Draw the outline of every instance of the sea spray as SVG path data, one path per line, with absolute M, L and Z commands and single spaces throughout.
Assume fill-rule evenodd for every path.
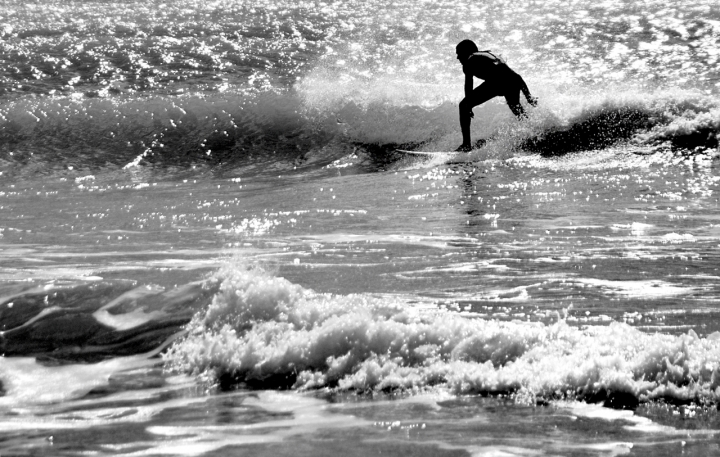
M 316 293 L 253 266 L 233 264 L 221 269 L 212 281 L 219 281 L 219 289 L 208 309 L 198 313 L 188 327 L 188 337 L 172 346 L 164 357 L 168 369 L 199 375 L 226 388 L 235 386 L 306 389 L 329 388 L 341 391 L 369 391 L 446 389 L 455 394 L 514 394 L 521 400 L 546 401 L 554 399 L 575 399 L 605 402 L 611 406 L 626 407 L 661 399 L 673 402 L 716 403 L 720 397 L 720 334 L 714 333 L 702 339 L 693 332 L 678 336 L 646 333 L 622 323 L 613 322 L 606 326 L 574 327 L 562 320 L 552 323 L 488 320 L 439 309 L 416 308 L 406 302 L 362 294 L 347 296 Z

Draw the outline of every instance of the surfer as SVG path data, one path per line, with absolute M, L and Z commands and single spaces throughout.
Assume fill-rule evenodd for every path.
M 471 120 L 474 116 L 473 108 L 497 96 L 504 96 L 510 109 L 520 120 L 527 116 L 525 111 L 520 102 L 520 91 L 524 94 L 527 101 L 533 106 L 537 106 L 537 99 L 532 97 L 526 84 L 521 76 L 515 72 L 499 57 L 489 51 L 480 51 L 474 42 L 466 39 L 459 43 L 456 47 L 457 58 L 462 65 L 465 76 L 464 91 L 466 96 L 459 104 L 461 130 L 464 143 L 456 151 L 461 152 L 469 152 L 472 148 L 470 129 Z M 485 81 L 477 87 L 473 89 L 473 76 Z

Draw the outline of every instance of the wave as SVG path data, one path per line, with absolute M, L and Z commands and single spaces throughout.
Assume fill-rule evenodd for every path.
M 180 331 L 180 327 L 190 321 L 193 314 L 208 305 L 214 293 L 204 282 L 192 283 L 169 290 L 156 286 L 136 286 L 124 281 L 80 281 L 61 285 L 7 286 L 0 290 L 0 320 L 2 327 L 0 334 L 0 353 L 10 357 L 34 356 L 46 363 L 54 364 L 72 361 L 95 362 L 106 358 L 141 353 L 156 349 Z
M 0 108 L 0 168 L 4 176 L 23 176 L 75 169 L 117 169 L 139 167 L 154 169 L 180 168 L 187 171 L 198 167 L 225 174 L 240 169 L 258 174 L 320 169 L 350 154 L 361 155 L 360 166 L 372 170 L 389 159 L 389 153 L 400 147 L 449 151 L 458 145 L 457 107 L 439 91 L 413 103 L 407 92 L 423 88 L 375 89 L 356 87 L 354 92 L 336 88 L 326 91 L 301 85 L 295 91 L 251 93 L 241 91 L 207 95 L 94 98 L 43 97 L 13 101 Z M 574 107 L 559 95 L 534 112 L 527 121 L 517 122 L 502 103 L 490 103 L 476 109 L 475 135 L 486 138 L 505 158 L 517 153 L 557 155 L 592 149 L 602 149 L 621 143 L 658 150 L 665 147 L 690 153 L 717 150 L 720 131 L 720 108 L 712 98 L 689 94 L 670 96 L 644 94 L 637 98 L 599 96 Z
M 216 166 L 263 162 L 275 155 L 291 161 L 297 159 L 324 139 L 321 135 L 312 135 L 312 125 L 296 114 L 299 108 L 297 101 L 291 97 L 270 93 L 253 98 L 239 93 L 218 97 L 191 96 L 182 98 L 164 97 L 77 100 L 60 98 L 12 102 L 1 110 L 0 140 L 6 168 L 65 169 L 70 166 L 77 168 L 178 166 L 187 168 L 198 165 Z
M 629 107 L 618 107 L 620 108 L 599 109 L 573 120 L 563 128 L 554 128 L 527 139 L 521 143 L 521 148 L 528 151 L 537 152 L 547 156 L 563 155 L 571 152 L 602 149 L 629 139 L 639 131 L 645 131 L 652 126 L 652 113 L 641 109 Z
M 448 310 L 418 308 L 398 300 L 364 295 L 319 294 L 268 273 L 255 266 L 234 263 L 220 270 L 214 279 L 218 288 L 209 306 L 194 317 L 183 340 L 175 343 L 164 356 L 168 369 L 193 374 L 222 387 L 318 389 L 361 392 L 446 390 L 456 394 L 510 394 L 519 402 L 542 402 L 563 399 L 603 402 L 609 406 L 623 408 L 654 401 L 716 403 L 720 397 L 720 332 L 701 338 L 691 330 L 685 335 L 648 334 L 622 323 L 579 329 L 560 319 L 555 323 L 511 322 L 471 318 Z
M 329 389 L 334 392 L 417 392 L 442 390 L 458 395 L 509 395 L 520 403 L 541 403 L 558 400 L 581 400 L 621 408 L 634 408 L 641 404 L 659 402 L 716 405 L 720 398 L 720 332 L 701 337 L 691 330 L 686 335 L 649 334 L 620 322 L 581 328 L 572 326 L 558 315 L 554 322 L 526 322 L 483 319 L 453 311 L 451 307 L 419 306 L 402 299 L 368 294 L 338 295 L 317 293 L 271 274 L 257 266 L 237 262 L 226 265 L 207 280 L 169 289 L 109 281 L 5 287 L 0 302 L 0 319 L 3 323 L 0 348 L 7 357 L 18 359 L 31 356 L 47 367 L 165 351 L 163 358 L 166 370 L 194 375 L 204 382 L 224 388 L 291 389 L 304 390 Z M 0 391 L 3 387 L 7 373 L 0 372 Z
M 537 152 L 547 156 L 560 155 L 579 151 L 603 149 L 621 143 L 628 142 L 634 146 L 649 147 L 665 146 L 675 150 L 699 152 L 717 148 L 720 131 L 720 109 L 708 98 L 687 94 L 680 97 L 641 94 L 645 99 L 626 100 L 621 97 L 617 99 L 609 99 L 598 104 L 592 104 L 567 120 L 557 125 L 549 125 L 546 119 L 540 132 L 523 140 L 520 145 L 523 150 Z
M 699 112 L 691 111 L 684 112 L 666 125 L 642 137 L 644 141 L 655 144 L 668 144 L 677 149 L 692 151 L 717 149 L 720 141 L 720 108 L 713 107 Z

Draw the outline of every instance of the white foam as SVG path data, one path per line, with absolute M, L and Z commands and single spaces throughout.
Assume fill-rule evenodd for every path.
M 106 385 L 111 374 L 118 371 L 148 366 L 158 363 L 141 356 L 134 357 L 121 357 L 93 364 L 69 365 L 46 367 L 38 363 L 33 358 L 17 357 L 0 357 L 0 370 L 6 394 L 0 398 L 0 405 L 8 407 L 15 407 L 62 402 L 81 397 L 96 387 Z
M 441 388 L 455 393 L 518 392 L 518 399 L 551 398 L 584 398 L 606 392 L 622 392 L 643 401 L 659 398 L 703 398 L 713 401 L 720 396 L 720 375 L 712 367 L 720 365 L 720 341 L 715 338 L 700 338 L 692 332 L 679 336 L 645 333 L 619 322 L 579 329 L 568 326 L 563 320 L 551 325 L 529 322 L 488 320 L 430 307 L 415 309 L 392 297 L 348 296 L 318 294 L 254 268 L 235 264 L 219 273 L 220 289 L 208 310 L 194 318 L 188 338 L 172 347 L 165 357 L 169 367 L 185 372 L 203 372 L 212 379 L 229 373 L 242 380 L 261 382 L 270 375 L 285 377 L 297 388 L 304 389 L 333 386 L 339 389 L 376 390 L 399 388 L 417 391 Z M 655 284 L 660 296 L 687 292 L 663 283 L 588 280 L 584 282 L 608 288 L 620 294 L 634 294 Z M 507 296 L 507 300 L 526 300 L 527 288 L 521 287 Z

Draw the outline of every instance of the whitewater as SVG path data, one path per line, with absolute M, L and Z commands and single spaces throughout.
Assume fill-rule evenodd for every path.
M 720 124 L 720 8 L 715 1 L 522 1 L 204 1 L 188 0 L 104 1 L 7 0 L 0 9 L 0 455 L 51 456 L 357 455 L 518 456 L 713 455 L 720 444 L 720 263 L 719 146 Z M 463 76 L 454 45 L 467 38 L 496 53 L 523 77 L 540 104 L 518 121 L 501 98 L 475 108 L 472 137 L 485 140 L 461 164 L 396 150 L 449 151 L 461 144 L 457 105 L 463 96 Z

